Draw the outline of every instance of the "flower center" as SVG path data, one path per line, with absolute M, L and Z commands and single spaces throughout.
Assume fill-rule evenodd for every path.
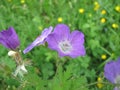
M 69 41 L 67 40 L 63 40 L 65 41 L 61 41 L 59 44 L 59 47 L 62 52 L 65 53 L 69 53 L 72 49 L 72 47 Z

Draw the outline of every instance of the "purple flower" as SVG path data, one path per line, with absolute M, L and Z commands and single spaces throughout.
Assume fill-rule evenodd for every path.
M 104 68 L 104 74 L 106 78 L 107 79 L 114 84 L 120 84 L 120 59 L 119 57 L 117 61 L 111 61 L 106 64 Z M 116 90 L 120 90 L 120 87 L 117 87 L 117 86 L 113 89 Z
M 7 48 L 14 50 L 18 47 L 19 47 L 20 43 L 19 39 L 13 27 L 11 27 L 7 30 L 4 30 L 0 32 L 0 44 L 1 44 Z
M 53 27 L 51 25 L 49 28 L 45 28 L 42 32 L 42 34 L 35 39 L 23 52 L 25 54 L 34 48 L 34 47 L 45 43 L 46 39 L 48 36 L 52 31 Z
M 84 46 L 84 34 L 81 32 L 77 30 L 73 31 L 70 35 L 70 30 L 68 26 L 64 24 L 58 24 L 54 29 L 53 33 L 50 34 L 46 40 L 48 43 L 48 47 L 53 50 L 56 50 L 58 53 L 60 57 L 67 56 L 69 56 L 73 58 L 80 56 L 84 56 L 86 52 Z

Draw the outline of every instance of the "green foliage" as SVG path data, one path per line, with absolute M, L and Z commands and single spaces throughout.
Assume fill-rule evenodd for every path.
M 116 6 L 120 7 L 119 0 L 95 0 L 97 1 L 91 0 L 0 0 L 0 30 L 6 30 L 10 25 L 14 27 L 20 39 L 21 43 L 20 45 L 21 53 L 26 47 L 28 45 L 41 33 L 43 29 L 50 26 L 54 26 L 59 23 L 64 23 L 68 25 L 72 31 L 76 29 L 82 31 L 85 35 L 85 40 L 86 56 L 73 59 L 67 57 L 63 58 L 59 58 L 57 52 L 51 50 L 46 47 L 48 45 L 35 47 L 32 51 L 26 54 L 27 55 L 22 54 L 23 60 L 29 59 L 32 63 L 31 65 L 26 67 L 29 72 L 22 78 L 13 76 L 13 72 L 14 72 L 16 68 L 16 64 L 14 60 L 6 54 L 8 53 L 7 49 L 0 45 L 0 90 L 113 90 L 114 86 L 108 83 L 108 82 L 104 77 L 104 66 L 107 62 L 120 56 L 120 39 L 119 41 L 120 35 L 120 10 L 118 11 L 115 10 Z M 101 77 L 104 83 L 102 88 L 98 88 L 97 83 L 97 77 Z M 101 57 L 104 53 L 107 57 L 104 61 Z M 84 12 L 82 13 L 79 12 L 79 9 L 84 9 Z M 105 14 L 101 14 L 102 10 L 104 10 L 107 12 Z M 62 18 L 62 22 L 59 22 L 58 19 L 60 17 Z M 113 23 L 119 26 L 117 27 L 113 27 Z M 104 22 L 100 22 L 103 17 L 105 20 Z M 99 4 L 95 4 L 95 2 L 98 3 Z M 93 10 L 96 9 L 98 10 Z
M 87 81 L 85 77 L 83 76 L 80 77 L 74 76 L 73 70 L 73 66 L 69 65 L 71 66 L 67 66 L 66 70 L 64 71 L 62 66 L 60 64 L 57 69 L 55 77 L 51 80 L 50 81 L 49 85 L 48 83 L 49 89 L 50 90 L 79 90 L 80 89 L 89 90 L 85 87 L 83 86 L 85 85 Z

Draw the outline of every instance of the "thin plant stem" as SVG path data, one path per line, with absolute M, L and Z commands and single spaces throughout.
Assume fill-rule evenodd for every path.
M 99 65 L 98 68 L 100 68 L 104 66 L 104 65 L 112 59 L 112 57 L 109 57 L 109 58 Z
M 109 55 L 111 56 L 112 55 L 108 50 L 101 46 L 98 46 Z
M 95 82 L 85 85 L 80 85 L 82 86 L 77 89 L 79 89 L 92 86 L 98 84 L 104 84 L 109 85 L 113 85 L 113 86 L 117 84 L 113 84 L 108 82 L 97 82 L 99 81 Z
M 91 83 L 85 86 L 86 87 L 88 87 L 94 85 L 101 83 L 102 84 L 113 85 L 112 83 L 106 82 L 93 82 L 95 83 Z

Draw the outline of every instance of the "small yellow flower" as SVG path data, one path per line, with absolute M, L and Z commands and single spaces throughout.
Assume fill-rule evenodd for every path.
M 102 79 L 103 78 L 99 77 L 98 76 L 97 81 L 101 81 Z
M 59 24 L 60 23 L 63 21 L 62 17 L 59 17 L 58 20 Z
M 25 3 L 25 0 L 23 0 L 19 1 L 23 4 Z
M 38 27 L 39 30 L 43 30 L 43 27 L 41 26 Z
M 103 86 L 102 82 L 102 78 L 100 77 L 98 77 L 97 82 L 98 80 L 97 86 L 98 88 L 102 88 Z
M 79 11 L 79 13 L 82 13 L 80 14 L 84 13 L 84 9 L 82 8 L 80 8 Z
M 101 59 L 105 60 L 107 58 L 106 54 L 102 54 L 104 55 L 101 55 Z
M 120 12 L 120 6 L 116 6 L 115 9 L 117 12 Z
M 95 0 L 94 5 L 98 5 L 98 2 L 96 1 Z
M 95 12 L 96 11 L 98 10 L 100 6 L 98 5 L 97 4 L 94 8 Z
M 103 14 L 106 14 L 106 10 L 102 10 L 101 13 L 101 14 L 105 15 Z
M 98 10 L 100 6 L 98 2 L 96 0 L 94 3 L 94 10 L 97 11 Z
M 114 23 L 112 24 L 112 28 L 116 29 L 117 27 L 118 29 L 118 24 Z
M 105 23 L 106 21 L 106 19 L 105 18 L 101 18 L 100 22 L 101 20 L 101 23 Z

